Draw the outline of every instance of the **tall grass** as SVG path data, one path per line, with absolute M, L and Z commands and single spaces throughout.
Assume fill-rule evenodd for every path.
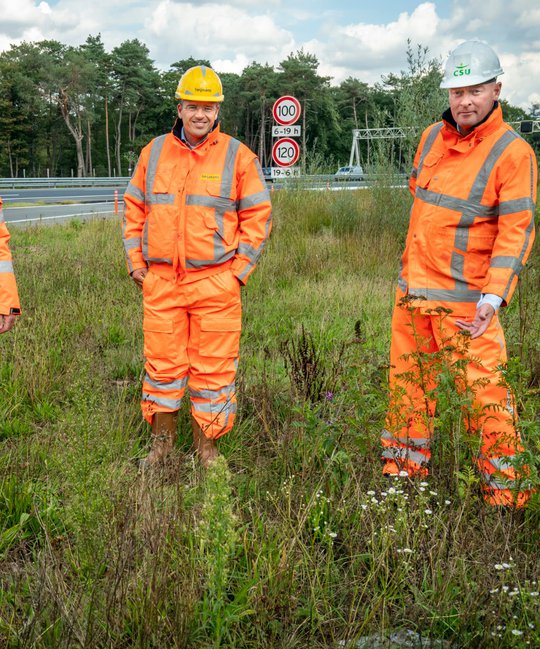
M 385 412 L 390 317 L 396 274 L 406 231 L 409 200 L 405 191 L 378 187 L 370 191 L 273 192 L 275 227 L 261 263 L 243 293 L 244 313 L 237 426 L 219 442 L 224 459 L 204 475 L 190 452 L 187 407 L 181 413 L 177 449 L 162 471 L 139 476 L 133 460 L 145 452 L 149 432 L 139 413 L 142 359 L 141 295 L 127 277 L 122 256 L 119 222 L 106 220 L 13 232 L 12 243 L 24 314 L 13 333 L 0 337 L 0 645 L 15 647 L 354 647 L 392 636 L 397 647 L 403 638 L 428 639 L 434 646 L 517 647 L 540 644 L 540 604 L 538 580 L 539 504 L 535 498 L 526 512 L 498 511 L 483 505 L 474 472 L 466 472 L 456 488 L 442 465 L 426 481 L 385 481 L 380 474 L 379 436 Z M 512 357 L 507 378 L 516 386 L 523 431 L 534 479 L 540 442 L 539 393 L 540 380 L 538 254 L 536 247 L 517 298 L 504 315 Z M 441 435 L 456 423 L 440 417 Z

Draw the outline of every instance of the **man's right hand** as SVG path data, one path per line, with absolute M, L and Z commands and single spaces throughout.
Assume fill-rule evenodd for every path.
M 148 272 L 148 268 L 141 268 L 136 270 L 131 273 L 131 277 L 136 284 L 141 288 L 145 278 Z
M 0 315 L 0 334 L 5 333 L 10 330 L 13 326 L 15 322 L 17 315 Z

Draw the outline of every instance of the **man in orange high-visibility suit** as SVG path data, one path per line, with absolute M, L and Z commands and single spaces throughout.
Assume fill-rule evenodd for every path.
M 142 151 L 133 176 L 124 196 L 125 205 L 123 237 L 130 277 L 142 288 L 144 309 L 144 350 L 146 361 L 141 405 L 144 417 L 152 426 L 152 449 L 142 463 L 145 468 L 161 461 L 175 447 L 177 415 L 184 392 L 189 382 L 194 446 L 204 467 L 217 457 L 215 440 L 232 429 L 236 411 L 235 377 L 238 363 L 241 320 L 240 286 L 246 283 L 264 247 L 271 228 L 271 204 L 260 165 L 255 154 L 237 140 L 221 132 L 218 117 L 223 95 L 221 81 L 213 70 L 205 66 L 194 66 L 181 76 L 176 92 L 178 116 L 171 133 L 155 138 Z
M 486 501 L 495 505 L 522 505 L 529 499 L 525 467 L 518 469 L 521 446 L 511 394 L 503 384 L 500 366 L 507 360 L 505 340 L 497 314 L 500 306 L 508 305 L 534 240 L 534 210 L 537 182 L 537 164 L 531 147 L 504 122 L 498 99 L 502 85 L 496 78 L 503 73 L 497 55 L 486 44 L 471 40 L 458 46 L 449 56 L 441 86 L 448 89 L 450 106 L 440 122 L 432 125 L 422 134 L 410 180 L 410 190 L 414 198 L 407 240 L 402 260 L 392 324 L 390 387 L 390 405 L 382 438 L 385 475 L 426 475 L 431 454 L 432 419 L 436 405 L 433 398 L 434 377 L 429 375 L 429 357 L 434 361 L 438 351 L 449 355 L 450 364 L 463 357 L 463 336 L 457 337 L 458 332 L 470 332 L 464 385 L 473 390 L 475 421 L 468 430 L 480 440 L 475 459 Z M 418 352 L 425 352 L 423 370 L 418 362 Z
M 3 203 L 0 197 L 0 333 L 4 333 L 8 331 L 13 327 L 16 318 L 21 312 L 17 288 L 13 269 L 12 258 L 8 243 L 10 236 L 5 223 L 2 207 Z

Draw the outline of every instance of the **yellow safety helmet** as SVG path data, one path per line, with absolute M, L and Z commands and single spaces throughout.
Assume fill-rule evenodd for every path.
M 192 67 L 185 72 L 180 79 L 175 94 L 175 98 L 181 100 L 188 100 L 210 102 L 222 102 L 224 98 L 222 88 L 222 84 L 218 75 L 210 68 L 203 65 Z

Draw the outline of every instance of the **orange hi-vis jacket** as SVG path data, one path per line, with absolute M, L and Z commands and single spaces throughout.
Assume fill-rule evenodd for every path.
M 516 286 L 518 276 L 528 257 L 534 238 L 534 207 L 536 199 L 537 175 L 536 159 L 530 146 L 503 121 L 501 107 L 497 104 L 487 120 L 466 136 L 461 136 L 455 128 L 449 111 L 443 115 L 443 120 L 427 128 L 423 134 L 416 154 L 410 181 L 410 190 L 415 199 L 411 210 L 409 230 L 402 260 L 398 285 L 403 293 L 424 298 L 418 305 L 423 309 L 443 306 L 460 315 L 473 315 L 481 294 L 495 294 L 508 303 Z
M 3 203 L 0 197 L 0 315 L 5 315 L 20 314 L 21 312 L 16 282 L 13 269 L 12 258 L 8 243 L 10 238 L 4 219 L 2 207 Z
M 129 272 L 151 265 L 153 272 L 166 279 L 176 278 L 183 283 L 206 277 L 230 267 L 241 283 L 245 284 L 263 249 L 271 228 L 271 204 L 257 156 L 236 139 L 220 132 L 219 124 L 203 142 L 191 150 L 177 135 L 181 123 L 178 119 L 173 132 L 153 139 L 142 151 L 133 176 L 124 195 L 125 204 L 123 238 Z

